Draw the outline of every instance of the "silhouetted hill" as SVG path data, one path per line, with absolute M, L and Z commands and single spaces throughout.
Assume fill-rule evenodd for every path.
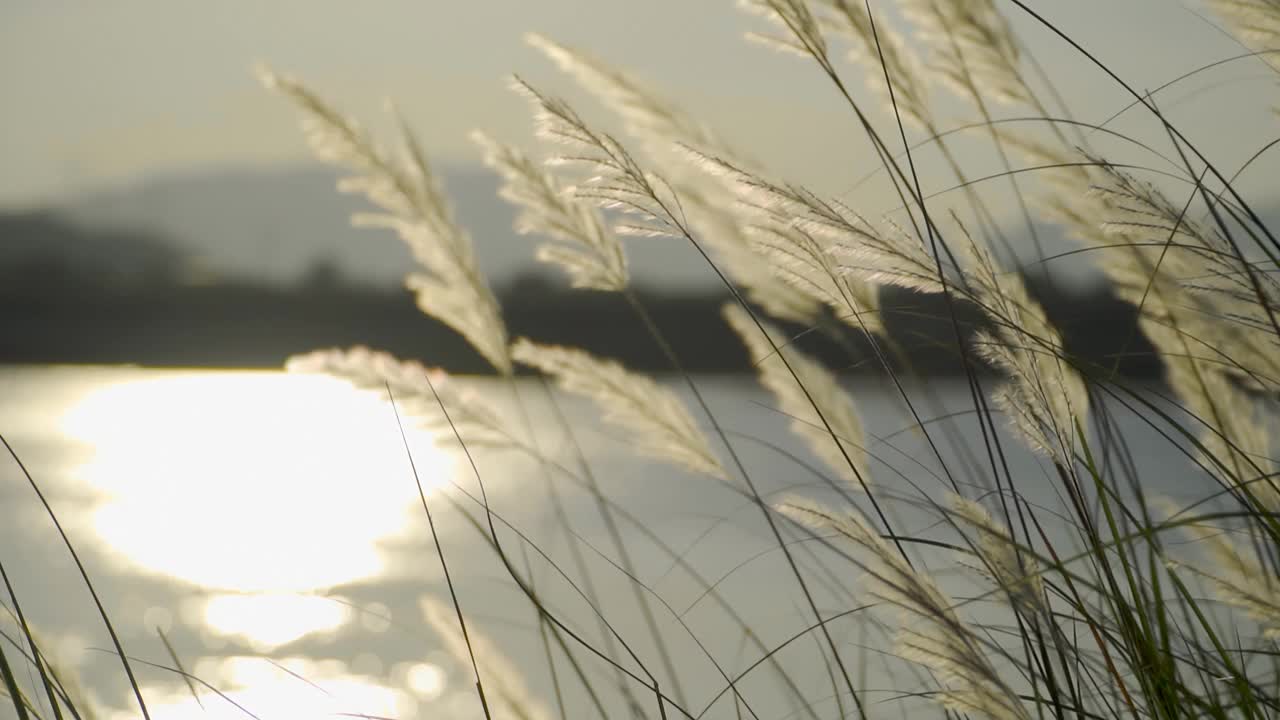
M 20 287 L 34 294 L 58 287 L 108 286 L 126 284 L 166 285 L 184 276 L 187 271 L 184 257 L 171 240 L 156 233 L 126 229 L 87 231 L 48 211 L 34 211 L 0 216 L 0 281 L 8 288 Z
M 50 210 L 80 229 L 143 230 L 167 237 L 177 249 L 212 274 L 265 284 L 293 285 L 317 262 L 331 262 L 352 284 L 398 287 L 412 257 L 391 231 L 351 228 L 350 215 L 371 209 L 362 198 L 338 193 L 335 186 L 340 173 L 324 166 L 308 165 L 266 169 L 228 169 L 160 176 L 74 199 Z M 499 182 L 495 174 L 478 165 L 437 167 L 460 222 L 474 238 L 479 266 L 495 284 L 503 284 L 537 267 L 534 261 L 535 238 L 517 236 L 512 228 L 515 211 L 497 195 Z M 628 242 L 634 277 L 657 286 L 685 288 L 710 281 L 712 276 L 690 248 L 676 240 L 643 238 Z

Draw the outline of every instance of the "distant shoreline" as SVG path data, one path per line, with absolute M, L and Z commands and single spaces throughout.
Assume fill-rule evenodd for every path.
M 9 282 L 0 287 L 0 364 L 128 364 L 171 367 L 279 368 L 288 356 L 318 348 L 366 345 L 458 373 L 485 374 L 492 371 L 454 332 L 418 312 L 407 291 L 318 285 L 294 290 L 247 284 L 229 284 L 199 287 L 169 285 L 112 287 L 75 283 L 30 282 L 17 286 Z M 581 347 L 648 372 L 667 372 L 671 368 L 624 301 L 615 295 L 568 289 L 537 277 L 527 277 L 498 292 L 511 335 Z M 1110 368 L 1118 352 L 1129 345 L 1118 370 L 1125 377 L 1156 377 L 1160 371 L 1134 322 L 1134 308 L 1100 292 L 1055 294 L 1051 285 L 1032 276 L 1027 283 L 1064 330 L 1068 351 L 1087 364 Z M 728 293 L 669 294 L 640 290 L 640 297 L 691 373 L 749 372 L 744 350 L 719 315 Z M 885 325 L 916 371 L 926 375 L 952 375 L 964 372 L 946 305 L 941 296 L 927 296 L 889 289 L 882 297 Z M 833 368 L 848 373 L 879 372 L 872 349 L 860 332 L 826 319 L 843 330 L 839 344 L 798 326 L 790 329 L 801 345 L 824 358 Z M 974 324 L 980 316 L 963 306 L 958 315 L 963 328 Z

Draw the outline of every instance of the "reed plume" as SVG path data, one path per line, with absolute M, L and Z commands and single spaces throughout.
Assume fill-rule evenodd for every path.
M 722 308 L 725 318 L 747 347 L 761 384 L 774 395 L 780 412 L 790 417 L 792 431 L 803 439 L 823 462 L 842 477 L 850 487 L 861 489 L 871 484 L 862 422 L 851 398 L 831 372 L 814 359 L 796 349 L 778 329 L 767 323 L 756 324 L 741 306 L 730 304 Z
M 1005 526 L 994 519 L 985 507 L 979 503 L 957 496 L 952 496 L 949 507 L 951 517 L 977 532 L 977 541 L 974 548 L 980 564 L 969 564 L 991 580 L 1004 592 L 1010 603 L 1026 616 L 1048 617 L 1049 609 L 1045 593 L 1041 567 L 1030 554 L 1020 549 Z
M 827 43 L 818 20 L 806 0 L 739 0 L 738 6 L 747 12 L 765 19 L 782 31 L 782 35 L 750 32 L 746 35 L 747 39 L 786 53 L 815 58 L 829 66 Z
M 1246 613 L 1256 621 L 1265 637 L 1272 640 L 1280 638 L 1280 577 L 1249 556 L 1248 551 L 1242 551 L 1232 539 L 1228 530 L 1202 522 L 1182 524 L 1182 529 L 1196 541 L 1197 546 L 1205 548 L 1212 561 L 1211 570 L 1177 561 L 1168 561 L 1169 567 L 1174 570 L 1185 570 L 1207 581 L 1221 601 Z M 1166 500 L 1163 504 L 1173 520 L 1179 515 L 1174 505 Z
M 1006 373 L 1007 380 L 992 394 L 996 404 L 1008 417 L 1014 430 L 1033 448 L 1051 458 L 1063 468 L 1073 468 L 1079 432 L 1085 425 L 1088 397 L 1086 383 L 1067 358 L 1060 334 L 1048 319 L 1039 303 L 1031 298 L 1018 273 L 1000 271 L 993 256 L 960 226 L 966 240 L 958 249 L 968 262 L 965 272 L 970 295 L 992 320 L 993 330 L 979 332 L 974 342 L 982 356 Z
M 726 151 L 725 145 L 708 127 L 658 97 L 656 93 L 628 75 L 580 51 L 556 42 L 537 33 L 526 34 L 526 41 L 553 61 L 559 69 L 569 75 L 611 110 L 623 121 L 626 132 L 642 141 L 650 151 L 668 150 L 677 141 L 703 148 Z
M 902 0 L 903 11 L 915 24 L 919 35 L 933 53 L 927 63 L 928 69 L 958 95 L 979 102 L 988 97 L 1010 104 L 1031 102 L 1033 94 L 1019 72 L 1020 51 L 1007 21 L 990 0 Z
M 676 209 L 679 204 L 669 183 L 663 177 L 648 172 L 624 145 L 610 134 L 593 129 L 566 101 L 541 93 L 517 77 L 511 87 L 529 101 L 533 109 L 537 137 L 562 147 L 561 153 L 551 158 L 551 163 L 581 170 L 583 179 L 570 190 L 577 197 L 594 203 L 602 209 L 617 211 L 637 219 L 617 223 L 613 229 L 620 234 L 655 237 L 683 235 Z
M 539 245 L 537 259 L 562 267 L 569 275 L 574 287 L 609 291 L 623 290 L 628 284 L 627 262 L 622 246 L 595 208 L 574 197 L 551 175 L 517 149 L 497 142 L 477 131 L 472 138 L 483 149 L 485 163 L 499 173 L 505 182 L 499 195 L 521 209 L 516 221 L 516 230 L 521 233 L 539 233 L 562 242 Z
M 1280 3 L 1275 0 L 1206 0 L 1206 4 L 1221 18 L 1226 22 L 1229 29 L 1243 44 L 1252 49 L 1263 53 L 1261 59 L 1280 72 L 1280 61 L 1273 52 L 1280 50 Z
M 1165 379 L 1184 409 L 1194 418 L 1193 428 L 1200 439 L 1202 460 L 1229 486 L 1243 485 L 1265 507 L 1275 508 L 1280 496 L 1267 472 L 1266 423 L 1240 384 L 1255 391 L 1275 387 L 1280 374 L 1279 336 L 1270 328 L 1268 307 L 1274 307 L 1275 281 L 1271 275 L 1246 266 L 1216 230 L 1204 227 L 1187 217 L 1188 213 L 1156 188 L 1091 152 L 1078 150 L 1074 153 L 1047 144 L 1027 142 L 1017 146 L 1042 168 L 1038 175 L 1060 191 L 1040 197 L 1040 207 L 1049 218 L 1065 226 L 1075 238 L 1106 252 L 1100 265 L 1118 296 L 1139 308 L 1138 325 L 1165 367 Z M 1259 282 L 1255 288 L 1247 286 L 1250 273 Z
M 709 441 L 676 393 L 645 376 L 629 371 L 614 361 L 598 359 L 583 351 L 570 348 L 537 344 L 522 338 L 513 343 L 512 354 L 516 361 L 534 367 L 555 378 L 565 391 L 590 398 L 605 414 L 605 419 L 632 433 L 630 439 L 640 451 L 712 477 L 728 481 L 729 475 L 712 449 Z
M 500 307 L 476 263 L 469 235 L 457 223 L 416 138 L 397 115 L 402 145 L 402 159 L 396 163 L 355 121 L 347 119 L 300 82 L 264 69 L 259 74 L 264 85 L 288 98 L 303 114 L 304 132 L 314 152 L 322 161 L 348 168 L 353 174 L 339 182 L 340 191 L 362 194 L 383 212 L 358 215 L 353 219 L 358 225 L 393 229 L 409 247 L 421 269 L 407 276 L 406 285 L 414 292 L 420 309 L 461 333 L 494 368 L 507 375 L 512 369 Z
M 873 17 L 860 0 L 816 0 L 825 11 L 819 15 L 820 25 L 832 34 L 849 39 L 853 44 L 850 54 L 851 59 L 864 65 L 869 84 L 880 97 L 884 106 L 899 113 L 901 117 L 919 128 L 932 128 L 934 123 L 928 101 L 928 90 L 923 70 L 915 56 L 907 51 L 905 40 L 879 13 Z
M 721 199 L 722 193 L 683 190 L 682 201 L 686 216 L 697 237 L 715 253 L 718 262 L 737 286 L 745 289 L 745 296 L 775 318 L 805 324 L 813 322 L 827 297 L 818 298 L 780 276 L 780 266 L 771 261 L 776 256 L 760 233 L 753 231 L 731 207 L 732 202 Z
M 1219 233 L 1186 218 L 1186 210 L 1172 203 L 1159 189 L 1095 157 L 1104 180 L 1092 186 L 1092 192 L 1110 211 L 1101 229 L 1110 237 L 1126 240 L 1138 257 L 1131 272 L 1141 272 L 1145 277 L 1131 279 L 1126 285 L 1133 286 L 1144 280 L 1150 286 L 1152 276 L 1162 276 L 1178 286 L 1176 306 L 1170 303 L 1176 324 L 1206 346 L 1231 350 L 1228 356 L 1204 359 L 1224 372 L 1261 389 L 1280 390 L 1280 338 L 1271 319 L 1280 300 L 1280 284 L 1273 275 L 1251 266 Z
M 742 212 L 750 219 L 752 232 L 766 235 L 785 235 L 790 227 L 823 244 L 823 252 L 837 258 L 828 271 L 837 276 L 830 280 L 838 284 L 840 278 L 851 278 L 874 284 L 888 284 L 928 292 L 939 292 L 942 287 L 934 260 L 917 241 L 892 224 L 883 232 L 855 211 L 838 201 L 824 199 L 801 186 L 776 183 L 736 165 L 729 160 L 703 154 L 691 147 L 685 150 L 706 172 L 733 189 Z M 807 249 L 785 242 L 774 250 L 773 257 L 779 259 L 794 252 L 800 257 L 811 254 Z M 838 310 L 847 315 L 851 309 L 844 302 Z
M 734 209 L 731 189 L 716 181 L 708 182 L 699 161 L 688 162 L 690 155 L 681 148 L 695 148 L 700 152 L 731 159 L 736 165 L 750 164 L 709 129 L 626 74 L 580 52 L 535 34 L 526 38 L 623 121 L 627 133 L 639 140 L 653 162 L 661 161 L 675 174 L 663 178 L 679 208 L 683 229 L 690 239 L 705 245 L 714 255 L 718 266 L 755 302 L 776 318 L 808 323 L 815 318 L 818 307 L 833 296 L 828 292 L 820 297 L 793 277 L 778 264 L 781 257 L 759 233 L 752 232 L 749 221 Z
M 875 600 L 899 611 L 901 618 L 896 652 L 905 659 L 926 667 L 936 674 L 943 687 L 934 697 L 948 710 L 999 720 L 1030 720 L 1030 716 L 1019 697 L 1006 683 L 988 657 L 982 641 L 956 612 L 951 602 L 930 576 L 912 566 L 874 531 L 861 516 L 853 512 L 835 513 L 821 506 L 799 500 L 782 503 L 777 509 L 797 522 L 815 529 L 829 531 L 858 547 L 862 552 L 853 560 L 864 574 L 868 594 Z
M 489 405 L 480 393 L 458 387 L 446 372 L 438 368 L 429 368 L 417 361 L 402 361 L 387 353 L 358 346 L 353 348 L 319 350 L 291 357 L 286 363 L 286 370 L 295 373 L 322 373 L 343 379 L 358 387 L 381 392 L 388 388 L 395 402 L 410 414 L 426 422 L 432 428 L 453 434 L 440 411 L 442 404 L 458 434 L 470 445 L 499 448 L 510 447 L 521 444 L 510 432 L 500 413 Z

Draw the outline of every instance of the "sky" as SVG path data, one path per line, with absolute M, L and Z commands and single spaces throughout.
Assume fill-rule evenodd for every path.
M 506 88 L 511 72 L 571 99 L 583 98 L 521 37 L 535 30 L 633 73 L 785 177 L 841 195 L 872 214 L 892 209 L 886 192 L 853 195 L 856 181 L 874 168 L 873 157 L 852 116 L 811 64 L 743 41 L 743 31 L 757 26 L 729 0 L 549 0 L 315 2 L 311 0 L 225 0 L 201 3 L 152 0 L 82 3 L 65 0 L 0 0 L 0 211 L 50 205 L 171 175 L 238 169 L 276 169 L 310 162 L 292 110 L 257 84 L 251 69 L 259 62 L 304 79 L 345 110 L 379 128 L 385 99 L 393 97 L 437 162 L 469 166 L 479 159 L 466 134 L 479 127 L 509 142 L 530 142 L 527 107 Z M 1151 88 L 1204 64 L 1242 52 L 1240 47 L 1205 20 L 1208 11 L 1191 0 L 1029 0 L 1029 4 L 1091 49 L 1137 88 Z M 1236 166 L 1274 133 L 1276 77 L 1256 60 L 1233 63 L 1175 86 L 1158 97 L 1180 127 L 1230 167 Z M 1129 100 L 1124 92 L 1006 1 L 998 0 L 1080 119 L 1102 121 Z M 1152 137 L 1151 120 L 1132 110 L 1115 127 Z M 944 104 L 944 116 L 956 125 L 972 117 L 971 110 Z M 861 77 L 860 67 L 846 64 L 849 77 Z M 893 130 L 886 115 L 879 114 L 883 129 Z

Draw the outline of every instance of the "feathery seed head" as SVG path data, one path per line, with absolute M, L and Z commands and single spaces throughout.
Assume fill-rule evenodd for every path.
M 1041 569 L 1033 557 L 1028 553 L 1020 551 L 1006 527 L 992 518 L 987 509 L 978 503 L 958 496 L 952 496 L 950 504 L 951 513 L 978 533 L 975 549 L 982 564 L 977 568 L 997 584 L 1007 595 L 1011 603 L 1023 614 L 1047 617 L 1049 609 L 1045 599 Z
M 742 307 L 736 304 L 727 304 L 722 311 L 726 319 L 747 347 L 760 381 L 776 398 L 780 412 L 792 418 L 791 429 L 807 442 L 816 455 L 852 487 L 861 489 L 870 485 L 871 479 L 867 466 L 864 434 L 861 420 L 851 398 L 831 372 L 815 360 L 791 346 L 790 340 L 771 324 L 762 321 L 759 326 Z
M 942 290 L 934 261 L 919 243 L 892 225 L 889 232 L 879 232 L 866 219 L 840 202 L 827 200 L 802 187 L 775 183 L 740 167 L 727 159 L 711 156 L 686 146 L 683 151 L 708 175 L 719 180 L 736 195 L 743 219 L 781 276 L 822 303 L 831 305 L 842 318 L 859 318 L 863 312 L 852 305 L 859 300 L 874 305 L 872 289 L 848 282 L 854 280 L 872 285 L 891 284 L 932 292 Z
M 670 184 L 662 177 L 646 171 L 624 145 L 608 134 L 594 130 L 565 102 L 542 94 L 517 77 L 512 87 L 530 101 L 534 108 L 535 122 L 539 136 L 548 141 L 566 146 L 566 152 L 550 162 L 581 168 L 586 176 L 570 189 L 574 196 L 592 203 L 605 210 L 614 210 L 639 217 L 640 221 L 623 223 L 615 230 L 629 234 L 682 236 L 683 230 L 676 209 L 680 205 Z
M 563 390 L 590 398 L 605 412 L 605 419 L 634 434 L 629 438 L 643 452 L 715 478 L 728 480 L 729 476 L 711 448 L 710 443 L 684 404 L 675 393 L 645 376 L 627 370 L 615 361 L 598 359 L 583 351 L 571 348 L 537 344 L 522 338 L 513 343 L 512 356 L 520 363 L 534 367 L 555 378 Z
M 785 52 L 811 57 L 824 64 L 828 64 L 826 41 L 816 18 L 805 0 L 738 0 L 738 6 L 747 12 L 767 19 L 786 32 L 787 36 L 779 36 L 748 33 L 747 38 L 752 41 L 759 42 Z
M 1032 102 L 1033 94 L 1024 81 L 1019 70 L 1020 54 L 1016 41 L 1006 19 L 999 12 L 991 0 L 902 0 L 904 12 L 915 24 L 919 33 L 931 47 L 933 55 L 928 64 L 929 69 L 940 78 L 958 95 L 976 102 L 984 102 L 988 96 L 1003 102 L 1023 104 Z
M 462 440 L 470 444 L 499 448 L 510 447 L 518 444 L 500 420 L 501 415 L 476 393 L 458 387 L 444 370 L 429 368 L 416 361 L 402 361 L 387 353 L 357 346 L 345 350 L 336 348 L 316 351 L 290 357 L 285 366 L 288 372 L 333 375 L 361 388 L 381 392 L 388 387 L 397 406 L 407 413 L 419 418 L 434 430 L 448 432 L 450 427 L 440 411 L 443 405 Z
M 605 224 L 598 211 L 564 190 L 554 177 L 516 149 L 497 142 L 477 131 L 471 137 L 483 150 L 485 164 L 497 171 L 504 181 L 500 196 L 522 209 L 515 222 L 519 233 L 539 233 L 562 242 L 541 244 L 536 254 L 539 260 L 559 265 L 568 272 L 575 287 L 613 291 L 624 289 L 628 282 L 626 258 L 620 242 Z
M 802 500 L 788 500 L 776 507 L 781 513 L 808 527 L 831 531 L 865 551 L 854 560 L 864 572 L 872 598 L 898 609 L 902 616 L 896 650 L 902 657 L 928 668 L 937 675 L 944 687 L 936 696 L 941 704 L 950 709 L 978 714 L 993 720 L 1029 720 L 1030 716 L 1015 692 L 1005 683 L 987 656 L 981 640 L 956 612 L 951 602 L 930 576 L 910 565 L 881 538 L 861 515 L 854 512 L 837 514 L 821 506 Z
M 1259 51 L 1273 51 L 1280 48 L 1280 3 L 1276 0 L 1206 0 L 1206 4 L 1220 17 L 1224 20 L 1232 33 L 1246 46 Z M 1261 59 L 1280 71 L 1280 61 L 1274 53 L 1261 54 Z
M 928 102 L 928 92 L 922 70 L 915 55 L 906 51 L 906 42 L 878 13 L 874 20 L 860 0 L 817 0 L 826 11 L 819 16 L 820 25 L 836 34 L 846 37 L 855 44 L 849 53 L 852 59 L 865 65 L 870 86 L 880 95 L 885 106 L 891 111 L 896 108 L 903 118 L 920 128 L 926 128 L 933 124 Z M 886 74 L 892 86 L 892 97 L 886 84 Z
M 1272 640 L 1280 638 L 1280 577 L 1276 577 L 1270 570 L 1240 550 L 1224 529 L 1200 523 L 1182 525 L 1183 530 L 1194 538 L 1198 546 L 1206 547 L 1212 560 L 1213 572 L 1188 564 L 1176 563 L 1176 567 L 1187 570 L 1209 582 L 1222 601 L 1248 614 L 1258 623 L 1265 637 Z M 1176 516 L 1176 507 L 1166 499 L 1161 499 L 1168 516 Z
M 1051 458 L 1063 468 L 1074 467 L 1079 428 L 1083 426 L 1088 406 L 1088 392 L 1084 379 L 1068 361 L 1059 331 L 1052 325 L 1040 304 L 1032 299 L 1018 272 L 1002 272 L 987 249 L 976 242 L 961 224 L 960 228 L 967 241 L 955 249 L 966 266 L 964 271 L 974 299 L 993 321 L 994 330 L 977 333 L 974 340 L 978 353 L 1008 375 L 1008 381 L 993 393 L 994 402 L 1009 418 L 1012 426 L 1032 448 Z
M 625 74 L 579 51 L 557 43 L 539 34 L 531 33 L 525 36 L 527 42 L 540 51 L 619 116 L 624 122 L 628 133 L 638 138 L 652 150 L 667 149 L 675 142 L 682 142 L 705 148 L 721 148 L 720 142 L 709 129 L 659 98 L 656 94 Z
M 476 264 L 469 235 L 457 224 L 416 138 L 397 114 L 402 149 L 400 162 L 395 161 L 362 130 L 297 81 L 264 70 L 259 73 L 264 83 L 290 100 L 302 111 L 307 139 L 320 159 L 349 169 L 353 174 L 340 182 L 340 190 L 362 194 L 382 212 L 358 215 L 359 224 L 393 229 L 409 247 L 421 268 L 407 277 L 405 285 L 415 292 L 419 308 L 458 331 L 498 370 L 506 375 L 512 368 L 507 352 L 507 337 L 498 304 Z

